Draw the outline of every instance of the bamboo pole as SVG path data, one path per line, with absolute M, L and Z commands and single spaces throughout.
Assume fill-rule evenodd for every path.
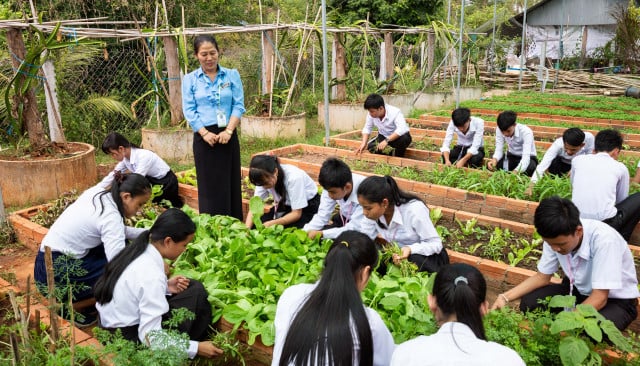
M 47 276 L 47 288 L 48 290 L 47 297 L 49 304 L 49 311 L 51 330 L 51 339 L 54 344 L 54 350 L 55 348 L 55 344 L 59 337 L 59 333 L 57 317 L 58 315 L 56 309 L 56 298 L 54 293 L 55 287 L 52 253 L 51 248 L 45 245 L 45 265 Z
M 287 97 L 281 116 L 284 117 L 288 108 L 290 103 L 297 78 L 297 76 L 302 59 L 304 48 L 305 50 L 309 39 L 312 34 L 311 30 L 307 33 L 302 29 L 302 38 L 299 49 L 297 62 L 289 88 Z M 319 8 L 314 21 L 316 24 L 321 14 L 321 9 Z M 307 20 L 305 15 L 305 22 Z

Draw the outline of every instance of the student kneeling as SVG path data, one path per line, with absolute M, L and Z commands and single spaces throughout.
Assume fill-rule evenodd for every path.
M 179 332 L 190 334 L 189 348 L 184 350 L 191 359 L 196 356 L 211 357 L 219 355 L 223 352 L 209 341 L 203 341 L 208 335 L 212 317 L 206 291 L 201 283 L 178 275 L 168 280 L 164 268 L 164 258 L 174 260 L 185 250 L 187 244 L 193 239 L 195 228 L 193 221 L 181 210 L 171 208 L 161 214 L 149 231 L 144 232 L 130 245 L 126 247 L 106 266 L 104 275 L 97 281 L 94 290 L 97 302 L 96 307 L 100 315 L 101 326 L 112 332 L 120 330 L 124 338 L 137 343 L 142 343 L 156 349 L 167 347 L 163 342 L 164 337 L 156 337 L 157 332 L 162 332 L 162 321 L 170 318 L 170 309 L 185 308 L 196 314 L 195 319 L 181 323 L 178 327 Z
M 637 317 L 638 282 L 632 254 L 625 240 L 610 226 L 597 220 L 580 219 L 578 209 L 571 201 L 558 197 L 551 197 L 541 201 L 534 215 L 535 228 L 544 240 L 542 257 L 538 263 L 538 272 L 511 290 L 499 295 L 492 308 L 501 308 L 510 301 L 521 298 L 520 307 L 521 311 L 530 311 L 542 306 L 537 300 L 556 295 L 575 295 L 577 303 L 590 304 L 607 319 L 612 321 L 618 329 L 623 330 Z M 565 276 L 561 284 L 550 284 L 551 277 L 558 270 L 558 266 L 562 267 Z

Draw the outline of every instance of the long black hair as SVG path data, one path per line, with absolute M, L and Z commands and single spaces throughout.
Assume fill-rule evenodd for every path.
M 373 362 L 373 341 L 370 327 L 356 282 L 361 279 L 363 269 L 367 266 L 374 268 L 378 260 L 378 252 L 373 241 L 367 235 L 351 230 L 342 232 L 333 242 L 324 261 L 325 266 L 318 284 L 292 321 L 284 343 L 279 365 L 283 366 L 291 364 L 298 366 L 310 364 L 344 366 L 354 364 L 354 345 L 357 340 L 360 346 L 357 363 L 362 366 L 370 366 Z M 356 334 L 352 334 L 352 323 L 354 326 Z
M 268 178 L 274 175 L 277 168 L 277 180 L 274 189 L 281 197 L 282 202 L 286 202 L 286 191 L 284 183 L 285 181 L 285 173 L 281 166 L 277 156 L 271 155 L 256 155 L 251 159 L 248 176 L 251 183 L 257 186 L 261 186 L 264 185 Z
M 455 315 L 458 322 L 463 323 L 470 327 L 478 339 L 486 340 L 485 332 L 480 307 L 486 298 L 486 290 L 487 286 L 484 277 L 478 269 L 470 265 L 462 263 L 456 263 L 443 266 L 437 273 L 434 281 L 433 292 L 438 307 L 445 316 Z
M 362 197 L 372 203 L 382 203 L 383 199 L 387 199 L 390 205 L 399 206 L 413 200 L 417 200 L 424 203 L 419 196 L 400 190 L 396 182 L 392 177 L 385 175 L 384 177 L 378 176 L 369 176 L 362 181 L 358 188 L 357 195 Z
M 110 261 L 105 267 L 104 273 L 96 282 L 94 286 L 94 294 L 97 302 L 104 305 L 112 300 L 115 286 L 118 280 L 126 268 L 145 251 L 150 242 L 155 243 L 162 242 L 166 237 L 170 237 L 174 242 L 179 242 L 184 240 L 196 231 L 196 226 L 186 213 L 176 208 L 169 208 L 160 215 L 150 229 L 143 232 L 135 239 L 133 243 L 127 246 Z
M 120 194 L 122 192 L 130 193 L 132 197 L 151 193 L 151 186 L 148 180 L 142 175 L 135 173 L 123 174 L 117 171 L 114 174 L 114 178 L 110 190 L 106 190 L 98 193 L 94 198 L 98 196 L 101 208 L 100 215 L 104 212 L 104 204 L 102 200 L 105 195 L 110 193 L 122 217 L 125 218 L 125 213 L 123 203 Z

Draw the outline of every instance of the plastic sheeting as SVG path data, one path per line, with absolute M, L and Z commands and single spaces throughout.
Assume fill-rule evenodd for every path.
M 587 36 L 586 51 L 587 55 L 591 55 L 597 47 L 602 47 L 614 37 L 615 33 L 615 25 L 601 25 L 599 26 L 565 26 L 563 30 L 563 57 L 568 57 L 580 55 L 582 45 L 583 31 L 583 27 L 587 27 Z M 560 26 L 527 26 L 527 58 L 543 57 L 542 53 L 543 49 L 543 43 L 546 42 L 546 57 L 553 59 L 559 58 Z

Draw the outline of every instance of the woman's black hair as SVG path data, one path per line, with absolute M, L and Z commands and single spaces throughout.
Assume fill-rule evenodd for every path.
M 97 280 L 94 286 L 94 294 L 97 302 L 101 304 L 106 304 L 112 300 L 115 286 L 118 280 L 126 268 L 145 251 L 149 243 L 161 243 L 166 237 L 170 237 L 174 242 L 179 242 L 184 240 L 190 235 L 195 233 L 196 227 L 194 223 L 187 214 L 180 210 L 175 208 L 170 208 L 160 214 L 150 229 L 142 233 L 135 239 L 133 243 L 127 246 L 110 261 L 105 267 L 103 275 Z
M 138 146 L 134 144 L 129 141 L 122 135 L 116 132 L 110 132 L 106 137 L 103 142 L 101 147 L 102 151 L 106 154 L 110 154 L 110 150 L 117 150 L 121 146 L 127 148 L 131 147 L 138 148 Z
M 116 171 L 114 174 L 114 178 L 110 190 L 106 190 L 97 194 L 94 198 L 98 196 L 101 208 L 100 215 L 104 212 L 104 205 L 102 200 L 105 195 L 110 193 L 123 219 L 125 215 L 122 199 L 120 195 L 121 192 L 125 192 L 130 193 L 132 197 L 145 194 L 151 194 L 151 186 L 148 180 L 142 175 L 135 173 L 123 174 Z
M 381 203 L 384 199 L 388 200 L 390 205 L 399 206 L 413 200 L 418 200 L 423 202 L 418 196 L 404 191 L 399 188 L 395 180 L 389 176 L 369 176 L 362 181 L 358 188 L 357 195 L 361 196 L 371 203 Z
M 284 183 L 285 181 L 285 173 L 281 166 L 278 158 L 273 155 L 257 155 L 251 158 L 248 177 L 251 183 L 257 186 L 262 186 L 266 183 L 267 179 L 274 175 L 277 169 L 278 174 L 274 188 L 277 194 L 281 196 L 281 200 L 284 204 L 286 200 L 286 191 Z
M 298 366 L 311 364 L 344 366 L 353 364 L 355 341 L 360 345 L 357 364 L 363 366 L 373 365 L 373 341 L 370 326 L 356 281 L 361 280 L 362 270 L 368 265 L 372 270 L 378 262 L 378 252 L 373 241 L 365 234 L 355 231 L 343 231 L 333 242 L 324 261 L 325 266 L 318 284 L 293 319 L 285 340 L 279 364 L 283 366 L 292 364 Z M 355 332 L 356 340 L 352 334 L 352 324 Z
M 455 315 L 458 322 L 463 323 L 470 327 L 478 339 L 486 340 L 485 332 L 480 309 L 481 304 L 485 301 L 487 285 L 483 276 L 478 269 L 470 265 L 462 263 L 456 263 L 443 266 L 437 273 L 435 279 L 433 289 L 433 296 L 435 296 L 437 305 L 440 311 L 446 316 Z
M 207 42 L 212 44 L 219 53 L 219 48 L 216 40 L 213 36 L 209 35 L 199 35 L 194 39 L 193 44 L 194 51 L 197 55 L 202 44 Z

